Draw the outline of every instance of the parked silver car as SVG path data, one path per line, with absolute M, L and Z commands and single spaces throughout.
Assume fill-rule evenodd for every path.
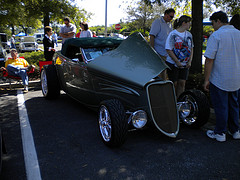
M 0 41 L 3 47 L 6 51 L 6 52 L 10 52 L 10 42 L 8 40 L 7 34 L 5 33 L 0 33 Z
M 38 50 L 38 43 L 36 42 L 34 37 L 32 36 L 24 36 L 23 38 L 22 36 L 19 46 L 19 52 L 24 52 L 29 51 L 27 52 L 36 51 Z
M 0 67 L 3 67 L 5 64 L 6 59 L 7 55 L 6 51 L 3 47 L 1 43 L 0 44 Z
M 44 33 L 35 33 L 34 36 L 35 40 L 39 43 L 39 42 L 43 41 L 44 35 Z

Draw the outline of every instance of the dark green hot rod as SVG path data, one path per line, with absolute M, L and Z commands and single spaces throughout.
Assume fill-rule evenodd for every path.
M 52 65 L 44 66 L 41 75 L 41 83 L 43 95 L 49 99 L 58 98 L 61 89 L 67 94 L 78 101 L 98 111 L 99 114 L 98 121 L 101 138 L 105 144 L 112 147 L 122 145 L 125 141 L 128 130 L 132 128 L 139 129 L 149 125 L 153 125 L 162 133 L 170 137 L 176 137 L 179 131 L 179 121 L 181 120 L 190 127 L 199 127 L 203 125 L 207 122 L 209 115 L 209 107 L 207 99 L 201 91 L 195 90 L 185 91 L 179 98 L 178 103 L 175 96 L 173 83 L 167 80 L 163 80 L 157 76 L 168 67 L 165 64 L 154 50 L 149 45 L 140 33 L 135 33 L 127 38 L 126 40 L 110 38 L 79 38 L 67 40 L 63 46 L 62 51 L 56 52 L 54 58 Z

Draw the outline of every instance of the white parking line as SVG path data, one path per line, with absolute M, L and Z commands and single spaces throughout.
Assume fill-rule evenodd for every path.
M 21 131 L 23 148 L 25 164 L 27 177 L 28 180 L 41 180 L 41 176 L 39 167 L 38 160 L 35 148 L 34 139 L 33 141 L 32 131 L 29 122 L 29 120 L 27 112 L 25 105 L 25 101 L 24 99 L 23 92 L 20 90 L 17 91 L 18 104 L 19 116 Z

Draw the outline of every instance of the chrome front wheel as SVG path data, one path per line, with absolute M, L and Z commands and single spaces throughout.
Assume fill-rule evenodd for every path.
M 210 113 L 210 106 L 208 100 L 206 96 L 202 91 L 198 90 L 189 90 L 184 92 L 179 96 L 178 100 L 178 104 L 179 114 L 180 118 L 183 122 L 185 124 L 188 126 L 195 128 L 198 128 L 204 125 L 208 121 Z
M 98 122 L 101 138 L 106 145 L 112 147 L 117 147 L 122 145 L 125 141 L 127 133 L 128 127 L 128 123 L 125 112 L 124 108 L 120 101 L 115 99 L 110 99 L 112 100 L 106 100 L 101 103 L 99 109 L 99 117 Z
M 59 97 L 60 93 L 60 86 L 57 74 L 57 71 L 55 65 L 44 65 L 41 74 L 41 85 L 43 96 L 48 99 L 53 99 Z

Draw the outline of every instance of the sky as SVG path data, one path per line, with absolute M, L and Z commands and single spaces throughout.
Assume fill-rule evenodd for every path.
M 94 13 L 94 14 L 88 24 L 90 26 L 105 25 L 105 5 L 106 0 L 76 0 L 77 4 L 81 10 L 81 8 L 84 8 L 89 14 L 89 12 Z M 122 0 L 107 0 L 107 22 L 108 26 L 113 25 L 111 24 L 116 24 L 120 22 L 120 19 L 122 19 L 125 17 L 126 17 L 124 10 L 125 5 L 122 4 Z

